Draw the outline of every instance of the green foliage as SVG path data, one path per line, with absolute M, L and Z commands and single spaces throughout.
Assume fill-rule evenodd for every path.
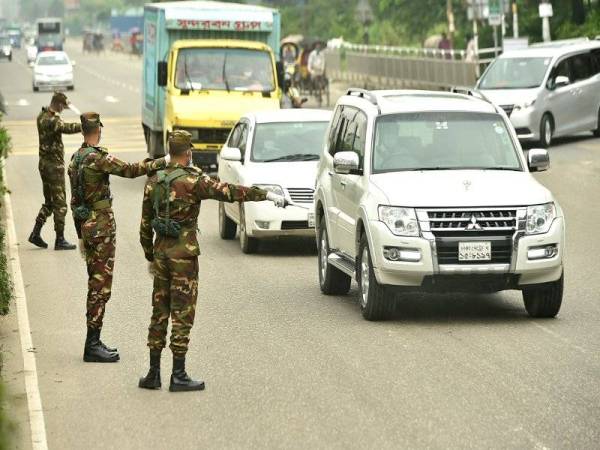
M 8 314 L 10 302 L 12 298 L 12 284 L 8 272 L 7 259 L 5 251 L 5 231 L 0 224 L 0 315 Z M 2 164 L 9 153 L 11 144 L 9 136 L 6 129 L 1 124 L 2 117 L 0 114 L 0 160 Z M 0 196 L 3 196 L 7 192 L 7 188 L 2 177 L 2 167 L 0 167 Z
M 10 418 L 8 412 L 8 406 L 6 390 L 0 379 L 0 450 L 7 450 L 12 448 L 11 443 L 15 430 L 15 425 Z M 1 360 L 0 362 L 0 370 L 1 368 Z

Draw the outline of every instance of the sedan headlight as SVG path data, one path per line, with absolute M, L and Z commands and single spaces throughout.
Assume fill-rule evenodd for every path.
M 553 202 L 540 205 L 529 206 L 527 210 L 527 215 L 526 230 L 527 234 L 540 234 L 548 232 L 553 221 L 556 217 L 556 208 Z
M 419 228 L 415 210 L 412 208 L 407 208 L 381 205 L 379 208 L 379 220 L 384 223 L 385 223 L 392 233 L 399 236 L 419 236 Z
M 281 196 L 284 196 L 284 192 L 281 186 L 277 185 L 256 184 L 254 186 Z

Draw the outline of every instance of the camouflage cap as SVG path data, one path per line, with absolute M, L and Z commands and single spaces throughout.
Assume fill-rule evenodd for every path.
M 100 119 L 100 115 L 95 112 L 88 112 L 81 114 L 80 118 L 83 132 L 91 131 L 95 129 L 103 126 L 103 125 Z
M 192 143 L 191 139 L 192 135 L 187 131 L 183 130 L 175 130 L 169 134 L 168 141 L 169 151 L 177 153 L 186 151 L 192 148 Z
M 67 97 L 64 93 L 60 92 L 54 92 L 54 93 L 51 100 L 51 104 L 64 106 L 65 108 L 68 107 L 69 103 Z

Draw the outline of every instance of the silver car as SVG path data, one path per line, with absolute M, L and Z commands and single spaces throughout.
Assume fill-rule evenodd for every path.
M 534 46 L 524 49 L 507 52 L 495 60 L 484 73 L 477 85 L 478 90 L 493 102 L 502 107 L 510 118 L 521 141 L 539 141 L 542 146 L 549 147 L 555 137 L 570 135 L 581 132 L 593 132 L 595 136 L 600 137 L 600 42 L 596 41 L 567 42 Z
M 74 89 L 73 67 L 74 63 L 69 58 L 65 52 L 61 51 L 47 51 L 38 53 L 33 69 L 33 78 L 32 82 L 33 90 L 37 91 L 41 88 L 51 89 L 62 88 L 66 88 L 70 90 Z

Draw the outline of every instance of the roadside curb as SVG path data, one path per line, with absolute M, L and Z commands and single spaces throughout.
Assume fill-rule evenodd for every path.
M 14 293 L 14 303 L 16 308 L 23 363 L 23 373 L 27 398 L 31 436 L 31 443 L 34 450 L 48 450 L 44 416 L 38 382 L 36 361 L 29 320 L 27 302 L 21 269 L 16 231 L 13 215 L 11 199 L 9 193 L 5 193 L 3 197 L 7 236 L 7 248 Z M 4 164 L 2 170 L 3 176 L 6 181 L 6 172 Z

